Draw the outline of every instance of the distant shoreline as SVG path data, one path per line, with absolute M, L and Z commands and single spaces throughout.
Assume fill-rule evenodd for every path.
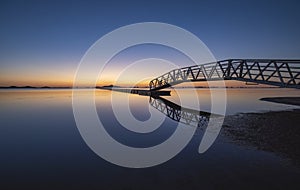
M 92 89 L 97 88 L 95 89 L 100 89 L 104 87 L 111 87 L 109 86 L 105 86 L 87 87 L 58 87 L 44 86 L 40 87 L 32 86 L 0 86 L 0 89 Z M 228 86 L 227 88 L 226 86 L 225 88 L 232 89 L 271 89 L 277 89 L 280 87 L 234 87 Z M 225 87 L 223 87 L 214 86 L 210 87 L 205 87 L 200 86 L 196 87 L 175 87 L 173 88 L 182 89 L 194 88 L 201 89 L 217 88 L 221 88 L 219 89 L 223 88 Z M 148 87 L 128 87 L 114 86 L 114 88 L 150 88 Z
M 266 101 L 271 102 L 283 104 L 294 105 L 300 106 L 300 97 L 267 97 L 259 99 L 262 101 Z
M 0 88 L 1 89 L 70 89 L 73 87 L 53 87 L 45 86 L 41 87 L 29 86 L 3 86 L 1 87 Z

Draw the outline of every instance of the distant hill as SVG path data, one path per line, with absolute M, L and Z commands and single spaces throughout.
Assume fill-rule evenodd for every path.
M 72 87 L 53 87 L 45 86 L 41 87 L 27 86 L 3 86 L 1 87 L 0 88 L 1 89 L 69 89 Z
M 120 86 L 110 85 L 107 85 L 103 86 L 96 86 L 96 88 L 123 88 Z

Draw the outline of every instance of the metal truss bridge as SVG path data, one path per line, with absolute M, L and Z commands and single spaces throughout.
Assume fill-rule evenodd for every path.
M 203 81 L 226 80 L 235 80 L 254 83 L 272 85 L 280 87 L 295 88 L 300 88 L 300 60 L 281 60 L 259 59 L 229 59 L 227 60 L 217 61 L 217 62 L 200 65 L 196 65 L 173 70 L 158 77 L 150 81 L 149 85 L 150 91 L 154 91 L 169 87 L 180 83 L 187 82 Z

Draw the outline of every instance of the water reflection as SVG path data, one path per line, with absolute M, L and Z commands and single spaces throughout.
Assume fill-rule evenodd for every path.
M 198 131 L 185 149 L 175 157 L 164 164 L 155 167 L 143 169 L 128 169 L 113 165 L 100 158 L 89 149 L 78 132 L 72 111 L 71 90 L 1 90 L 0 95 L 0 121 L 1 131 L 0 135 L 1 165 L 1 189 L 70 189 L 70 187 L 74 189 L 109 189 L 218 189 L 222 188 L 241 189 L 269 188 L 278 189 L 299 189 L 299 168 L 273 154 L 265 152 L 246 146 L 230 143 L 224 135 L 219 135 L 212 147 L 203 154 L 199 155 L 197 151 L 201 137 L 202 131 Z M 155 146 L 171 136 L 176 129 L 176 120 L 167 117 L 161 127 L 149 134 L 134 134 L 122 127 L 112 115 L 111 102 L 111 91 L 96 90 L 96 98 L 97 110 L 109 133 L 120 142 L 129 146 L 142 147 Z M 290 106 L 258 101 L 261 97 L 284 96 L 299 96 L 299 91 L 292 89 L 235 89 L 228 89 L 228 111 L 232 114 L 243 111 L 274 110 L 294 108 Z M 151 116 L 147 106 L 156 111 L 154 107 L 149 103 L 149 99 L 179 112 L 178 106 L 171 108 L 172 104 L 168 104 L 160 98 L 155 100 L 151 97 L 146 97 L 129 94 L 132 114 L 140 121 L 145 121 Z M 201 103 L 201 110 L 210 110 L 209 89 L 197 89 Z M 115 93 L 120 110 L 124 107 L 123 94 Z M 178 89 L 183 97 L 192 100 L 187 89 Z M 83 102 L 86 96 L 90 94 L 89 89 L 79 90 Z M 164 98 L 176 103 L 176 97 L 172 90 L 172 95 Z M 179 122 L 184 122 L 186 116 L 181 113 Z M 181 107 L 181 112 L 188 110 Z M 211 113 L 210 120 L 214 117 Z
M 191 109 L 183 107 L 175 103 L 165 99 L 159 96 L 150 96 L 149 102 L 151 106 L 152 106 L 165 115 L 173 120 L 192 126 L 196 127 L 205 128 L 207 127 L 211 113 Z
M 211 116 L 217 117 L 218 115 L 203 111 L 183 107 L 158 95 L 153 95 L 145 93 L 144 92 L 148 90 L 134 90 L 130 89 L 108 88 L 104 88 L 102 89 L 108 90 L 127 93 L 141 95 L 146 96 L 144 95 L 149 95 L 149 104 L 157 110 L 159 111 L 165 115 L 169 118 L 177 122 L 179 122 L 190 126 L 197 127 L 204 129 L 208 126 L 209 120 Z M 169 92 L 167 96 L 170 96 Z M 163 92 L 165 91 L 161 91 L 159 92 Z

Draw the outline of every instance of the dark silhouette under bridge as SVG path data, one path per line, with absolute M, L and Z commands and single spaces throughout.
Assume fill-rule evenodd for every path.
M 201 65 L 197 65 L 175 69 L 156 78 L 150 81 L 149 85 L 150 91 L 154 91 L 169 87 L 180 83 L 187 82 L 203 81 L 226 80 L 235 80 L 254 83 L 272 85 L 281 87 L 296 88 L 300 88 L 300 60 L 284 60 L 256 59 L 229 59 Z

